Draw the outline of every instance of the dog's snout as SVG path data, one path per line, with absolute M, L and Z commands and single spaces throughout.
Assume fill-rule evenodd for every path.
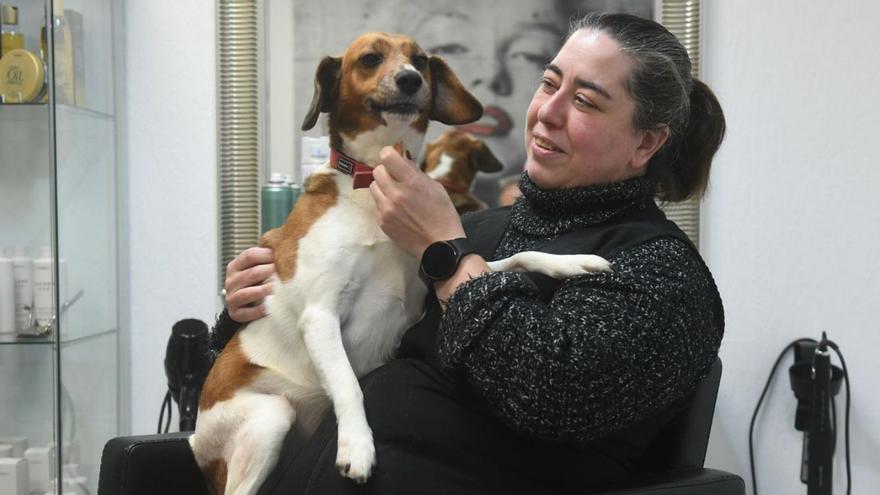
M 418 91 L 422 83 L 422 78 L 420 74 L 413 70 L 403 70 L 395 76 L 395 81 L 398 87 L 404 94 L 411 95 Z

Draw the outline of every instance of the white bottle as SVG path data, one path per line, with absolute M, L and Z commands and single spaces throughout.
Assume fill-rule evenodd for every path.
M 54 320 L 55 310 L 54 305 L 55 301 L 54 286 L 54 261 L 52 257 L 51 249 L 47 246 L 43 246 L 40 257 L 33 261 L 34 284 L 33 288 L 34 316 L 37 326 L 43 328 L 49 325 L 54 325 Z
M 26 459 L 19 457 L 12 457 L 8 458 L 0 458 L 0 494 L 5 495 L 27 495 L 29 492 L 29 474 L 28 463 Z
M 29 330 L 28 325 L 33 307 L 33 260 L 27 256 L 24 248 L 20 247 L 15 249 L 12 260 L 13 264 L 15 292 L 14 297 L 15 327 L 18 332 L 25 332 Z
M 56 313 L 55 300 L 54 260 L 50 246 L 43 246 L 41 250 L 41 256 L 33 261 L 34 279 L 33 297 L 34 317 L 39 330 L 42 331 L 48 326 L 59 328 L 55 317 Z M 62 258 L 59 262 L 59 301 L 63 305 L 66 300 L 66 263 Z
M 29 480 L 29 486 L 30 492 L 34 492 L 43 493 L 49 490 L 50 483 L 55 477 L 56 453 L 54 447 L 33 447 L 25 451 L 25 458 L 28 462 Z
M 302 183 L 316 170 L 329 160 L 329 136 L 312 137 L 306 136 L 301 137 L 301 146 L 300 175 Z
M 13 263 L 12 259 L 6 257 L 5 250 L 0 246 L 0 334 L 8 334 L 16 332 L 15 304 L 15 283 Z

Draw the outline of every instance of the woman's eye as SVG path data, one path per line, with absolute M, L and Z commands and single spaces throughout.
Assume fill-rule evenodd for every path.
M 369 68 L 375 67 L 381 64 L 383 60 L 382 55 L 377 53 L 368 53 L 361 56 L 359 60 L 361 64 Z
M 416 55 L 412 57 L 413 66 L 414 66 L 416 70 L 420 70 L 424 69 L 427 65 L 428 61 L 428 57 L 424 55 Z
M 554 82 L 550 79 L 546 78 L 542 78 L 540 82 L 540 88 L 544 90 L 545 91 L 550 92 L 554 91 L 556 87 Z
M 448 44 L 439 45 L 434 47 L 429 50 L 430 53 L 437 55 L 460 55 L 468 53 L 469 49 L 463 45 L 458 43 L 446 43 Z
M 592 102 L 592 101 L 582 95 L 576 95 L 575 97 L 575 101 L 578 106 L 583 107 L 592 108 L 596 108 L 596 107 Z

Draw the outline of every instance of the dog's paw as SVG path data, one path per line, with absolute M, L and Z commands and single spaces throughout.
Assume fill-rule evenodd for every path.
M 573 265 L 580 269 L 580 272 L 571 274 L 574 275 L 585 273 L 608 272 L 612 272 L 613 270 L 612 264 L 604 258 L 596 255 L 569 255 L 573 260 Z
M 511 257 L 510 261 L 518 268 L 538 272 L 557 279 L 562 279 L 587 273 L 604 272 L 612 272 L 612 265 L 602 257 L 594 255 L 561 255 L 538 252 L 522 252 Z
M 337 445 L 336 467 L 342 475 L 353 480 L 361 485 L 367 481 L 376 462 L 375 451 L 371 432 L 368 427 L 365 432 L 361 432 L 357 434 L 345 434 L 340 430 Z

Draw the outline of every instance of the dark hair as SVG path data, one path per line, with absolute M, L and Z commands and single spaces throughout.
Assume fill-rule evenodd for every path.
M 712 158 L 722 142 L 726 128 L 724 116 L 718 100 L 708 86 L 691 76 L 691 62 L 686 50 L 675 36 L 657 22 L 628 14 L 612 13 L 592 13 L 572 22 L 568 37 L 582 29 L 600 31 L 615 39 L 636 64 L 633 73 L 625 85 L 636 106 L 632 124 L 638 129 L 650 130 L 668 126 L 670 134 L 665 145 L 649 160 L 646 174 L 658 182 L 658 198 L 665 201 L 678 201 L 702 196 L 707 187 Z

